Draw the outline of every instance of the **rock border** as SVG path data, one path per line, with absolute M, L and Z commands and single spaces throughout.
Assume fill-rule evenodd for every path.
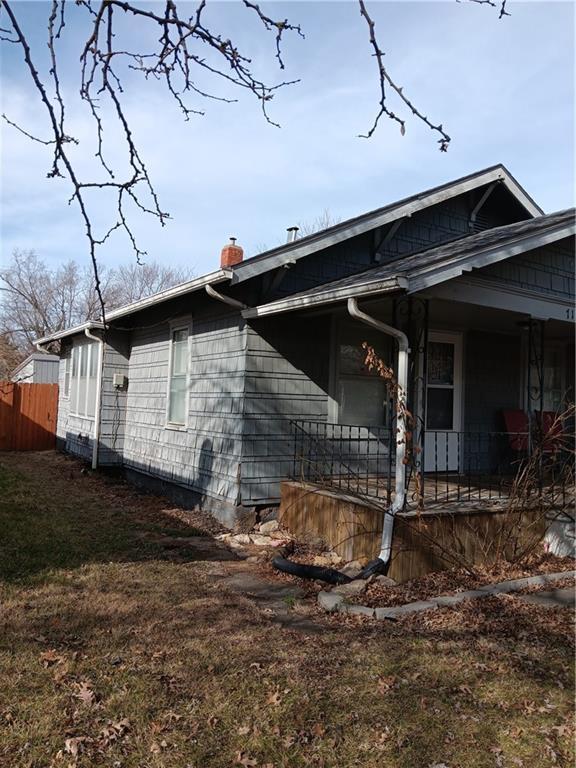
M 335 592 L 321 591 L 317 598 L 318 605 L 327 612 L 337 612 L 352 615 L 361 615 L 380 620 L 395 620 L 404 616 L 425 611 L 436 610 L 441 607 L 451 607 L 466 600 L 519 591 L 526 587 L 544 585 L 568 578 L 576 578 L 576 571 L 570 571 L 546 574 L 506 581 L 450 595 L 440 596 L 423 601 L 417 601 L 397 606 L 375 608 L 357 604 L 347 603 L 345 596 Z

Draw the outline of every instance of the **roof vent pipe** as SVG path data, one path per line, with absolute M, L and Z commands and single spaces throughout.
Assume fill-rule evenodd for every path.
M 241 262 L 242 262 L 244 253 L 242 247 L 236 245 L 236 238 L 231 236 L 230 242 L 223 247 L 221 253 L 220 265 L 222 270 L 233 266 Z
M 292 226 L 288 228 L 287 229 L 287 243 L 293 242 L 297 239 L 298 235 L 299 227 L 297 226 Z

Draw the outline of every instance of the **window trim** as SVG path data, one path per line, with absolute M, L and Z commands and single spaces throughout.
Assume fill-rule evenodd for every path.
M 191 320 L 188 318 L 181 318 L 170 323 L 169 328 L 169 349 L 167 379 L 165 416 L 165 429 L 176 431 L 187 431 L 189 422 L 190 366 L 191 348 L 190 344 L 191 334 Z M 186 331 L 187 337 L 187 346 L 185 384 L 185 421 L 182 423 L 170 421 L 170 405 L 172 373 L 173 353 L 173 335 L 179 331 Z

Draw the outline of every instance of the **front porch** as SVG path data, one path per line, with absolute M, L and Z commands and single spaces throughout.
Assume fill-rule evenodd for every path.
M 378 555 L 384 517 L 396 499 L 396 448 L 400 441 L 406 449 L 404 499 L 393 530 L 391 576 L 401 581 L 454 565 L 459 556 L 477 563 L 488 563 L 495 552 L 491 542 L 500 535 L 513 512 L 524 531 L 517 541 L 540 541 L 550 521 L 574 508 L 573 462 L 574 452 L 574 413 L 573 328 L 571 323 L 538 320 L 499 308 L 472 305 L 431 297 L 403 297 L 372 302 L 366 311 L 407 334 L 411 350 L 406 399 L 410 422 L 405 436 L 399 426 L 394 389 L 365 364 L 366 342 L 396 376 L 394 348 L 371 330 L 336 312 L 333 317 L 331 398 L 326 419 L 292 419 L 293 459 L 289 483 L 282 484 L 281 517 L 294 532 L 321 536 L 346 559 L 372 559 Z M 455 554 L 453 561 L 439 554 L 437 542 Z

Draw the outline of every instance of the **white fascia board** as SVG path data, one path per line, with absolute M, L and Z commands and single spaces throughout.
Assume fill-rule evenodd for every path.
M 502 171 L 501 179 L 506 187 L 510 192 L 534 218 L 544 215 L 544 210 L 539 206 L 535 202 L 525 191 L 513 177 L 503 168 Z
M 264 305 L 250 308 L 242 312 L 243 317 L 247 319 L 264 317 L 298 310 L 318 307 L 355 297 L 371 296 L 375 294 L 392 292 L 408 288 L 408 281 L 401 276 L 391 278 L 354 286 L 350 286 L 309 296 L 294 297 Z
M 82 333 L 87 329 L 89 330 L 94 329 L 103 329 L 104 327 L 103 323 L 99 321 L 89 321 L 74 327 L 57 332 L 41 338 L 34 342 L 35 345 L 41 345 L 46 343 Z
M 133 313 L 185 294 L 193 292 L 210 284 L 216 284 L 224 282 L 232 278 L 232 270 L 222 269 L 178 285 L 114 310 L 110 312 L 106 313 L 106 321 L 110 321 Z
M 230 280 L 232 275 L 231 270 L 219 270 L 179 285 L 106 313 L 106 322 L 131 314 L 163 302 L 198 290 L 209 284 L 216 284 Z M 78 326 L 55 333 L 37 340 L 34 344 L 42 344 L 80 333 L 87 329 L 104 329 L 104 324 L 100 321 L 89 321 Z
M 410 277 L 410 292 L 416 292 L 455 278 L 466 272 L 488 266 L 568 237 L 574 236 L 576 232 L 576 222 L 560 224 L 557 227 L 521 237 L 510 243 L 494 245 L 462 257 L 456 257 L 450 261 L 417 269 Z
M 379 214 L 368 215 L 360 221 L 355 220 L 347 227 L 344 222 L 342 226 L 323 236 L 320 232 L 317 237 L 300 244 L 297 239 L 288 249 L 284 245 L 280 253 L 263 258 L 249 259 L 234 267 L 233 283 L 241 282 L 282 265 L 290 261 L 294 261 L 354 237 L 390 223 L 400 218 L 407 217 L 436 204 L 496 181 L 501 181 L 534 218 L 544 213 L 522 189 L 518 183 L 513 179 L 503 166 L 498 166 L 490 170 L 447 187 L 390 208 Z
M 540 293 L 515 287 L 492 284 L 479 278 L 463 277 L 438 286 L 432 291 L 427 291 L 424 295 L 429 297 L 513 312 L 538 319 L 547 320 L 554 319 L 574 324 L 571 319 L 573 311 L 573 304 L 570 300 L 553 297 L 548 298 Z

